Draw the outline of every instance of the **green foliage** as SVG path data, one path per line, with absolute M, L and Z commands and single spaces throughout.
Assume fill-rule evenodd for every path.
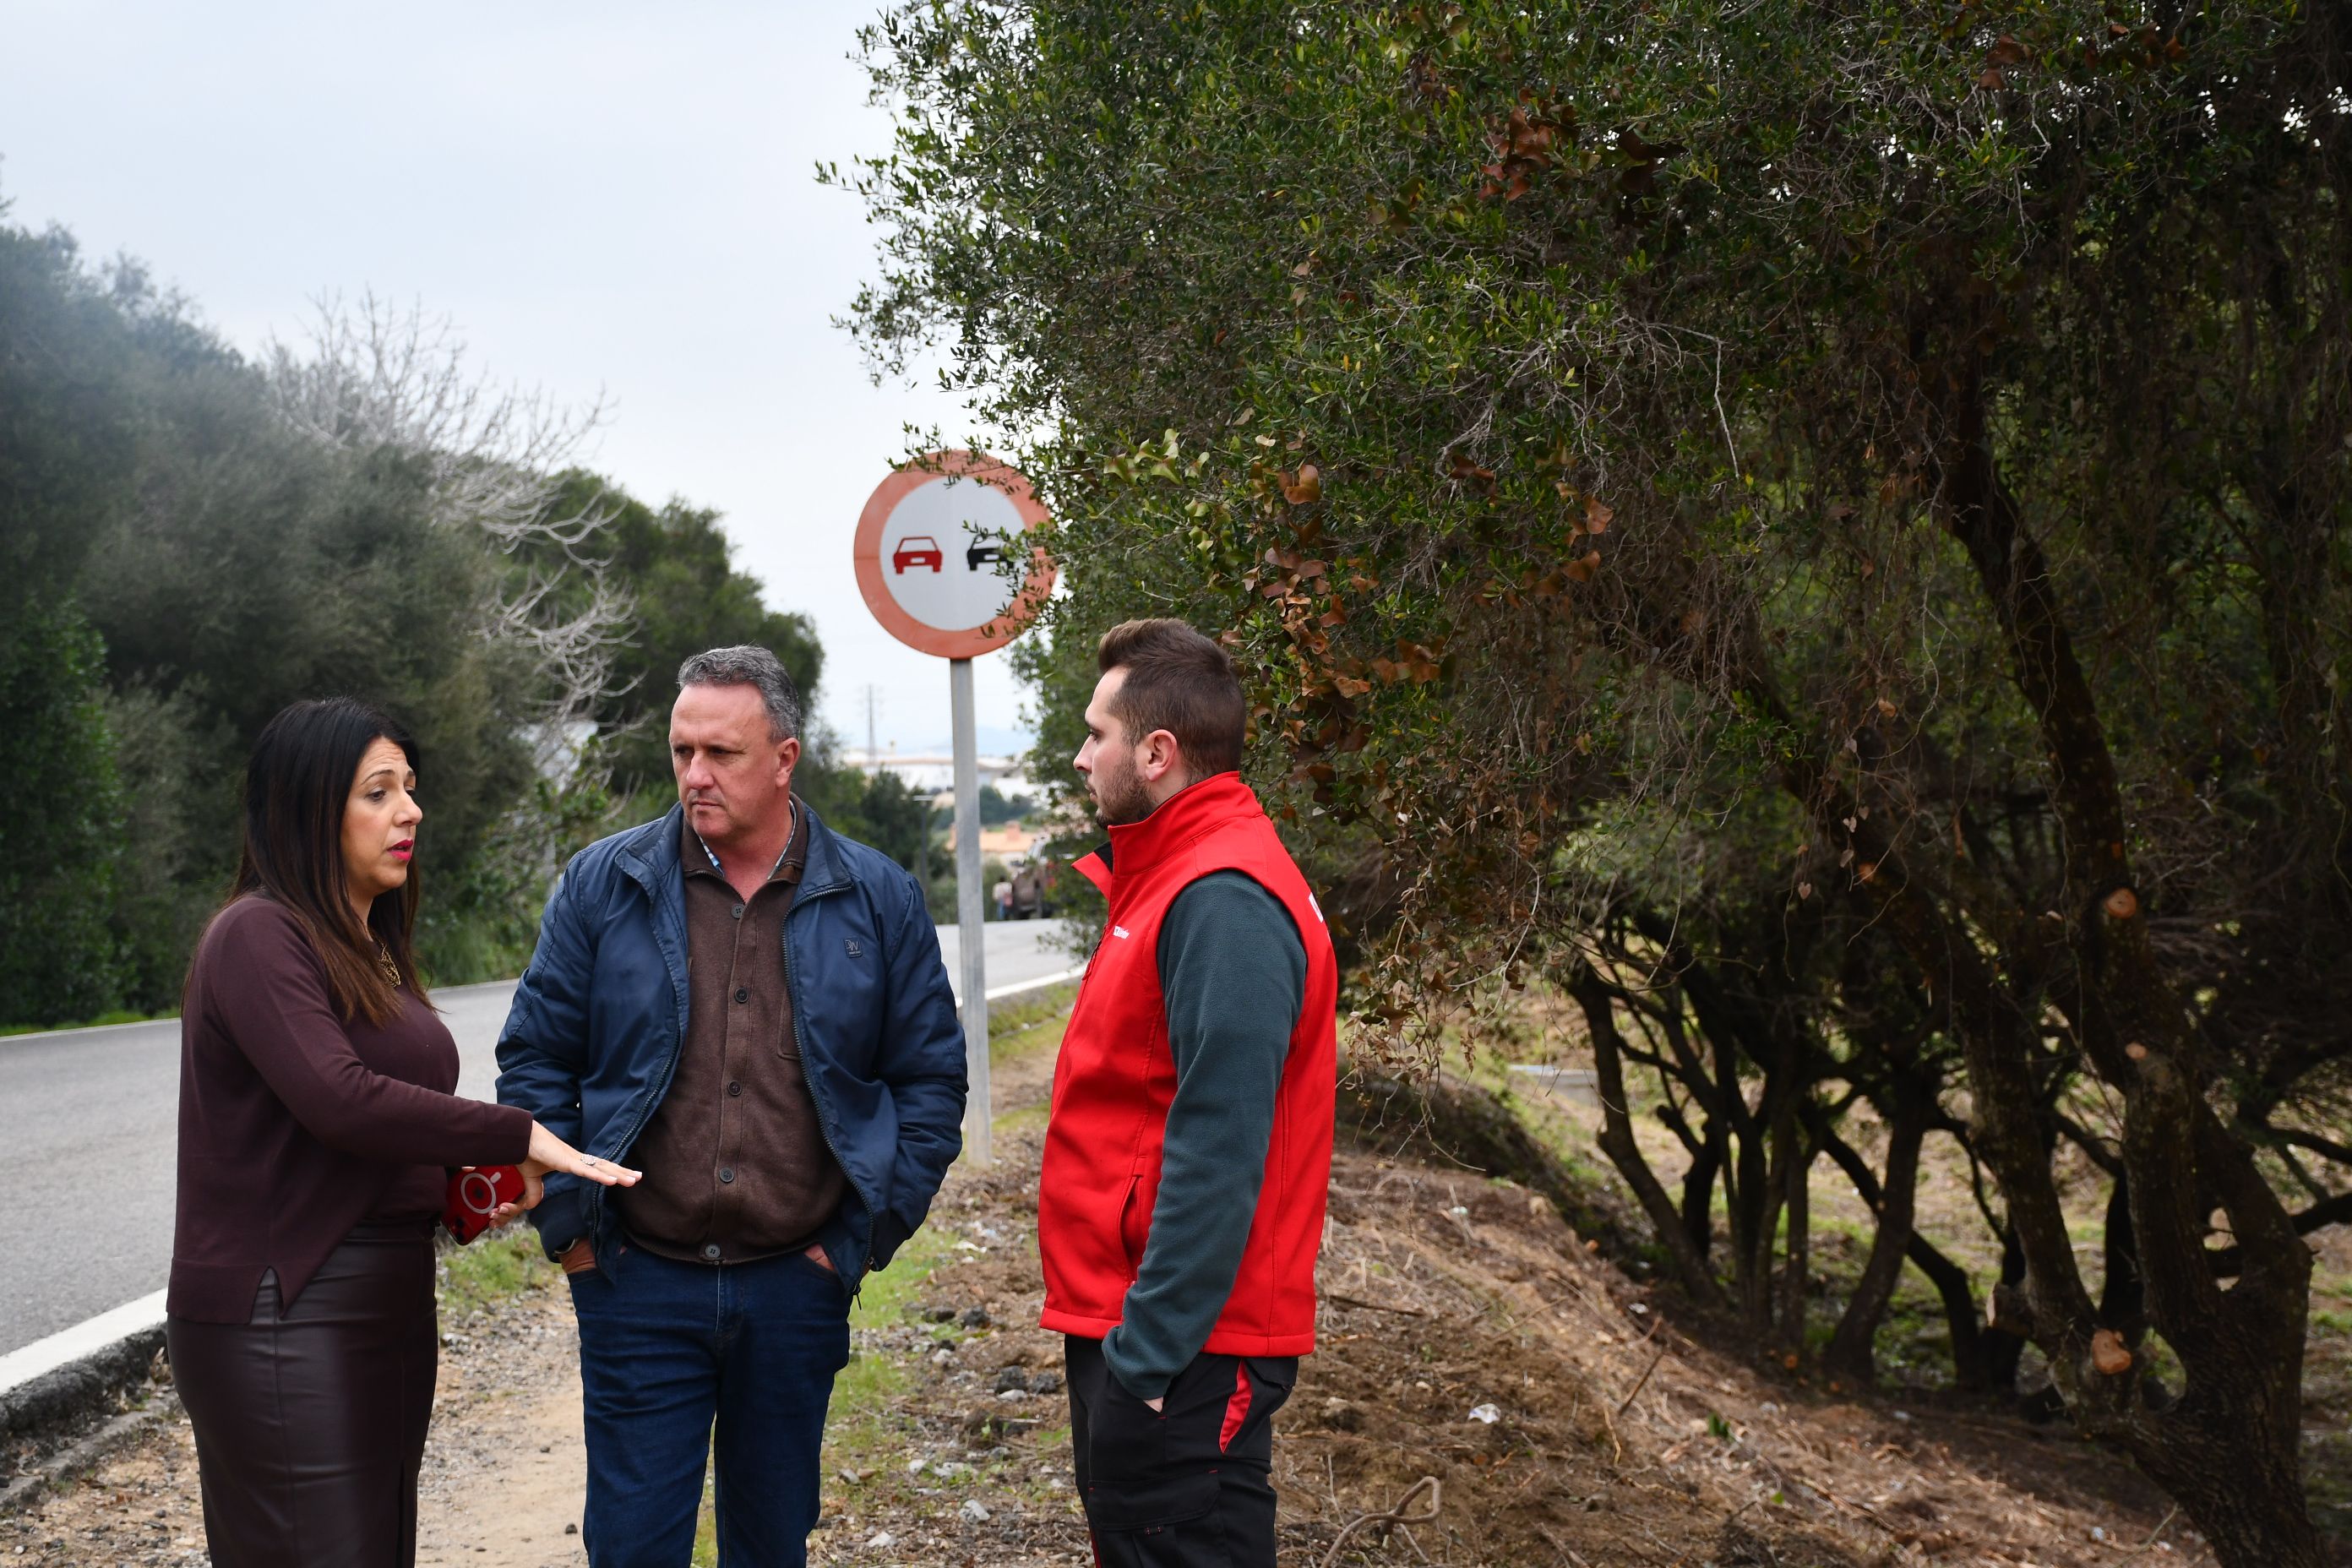
M 883 264 L 855 323 L 885 368 L 929 351 L 1046 494 L 1069 594 L 1022 662 L 1042 701 L 1041 756 L 1075 743 L 1095 633 L 1132 614 L 1179 614 L 1225 637 L 1247 677 L 1255 778 L 1355 942 L 1354 1015 L 1374 1043 L 1427 1059 L 1465 1008 L 1541 967 L 1638 1031 L 1625 1051 L 1688 1100 L 1687 1145 L 1733 1200 L 1741 1309 L 1771 1326 L 1781 1173 L 1827 1148 L 1857 1097 L 1895 1122 L 1967 1083 L 1970 1120 L 1939 1121 L 1985 1163 L 2053 1369 L 2084 1425 L 2128 1447 L 2219 1540 L 2237 1527 L 2210 1478 L 2257 1451 L 2268 1520 L 2225 1542 L 2231 1561 L 2312 1561 L 2289 1421 L 2308 1266 L 2298 1234 L 2341 1188 L 2352 1050 L 2336 999 L 2352 978 L 2342 669 L 2352 643 L 2352 320 L 2342 260 L 2352 228 L 2352 11 L 2258 1 L 2188 13 L 1616 0 L 1589 5 L 902 5 L 866 35 L 878 84 L 900 109 L 895 148 L 847 174 L 883 232 Z M 2050 1152 L 2063 1137 L 2128 1184 L 2145 1301 L 2093 1302 L 2057 1213 Z M 2132 1382 L 2078 1372 L 2099 1325 L 2169 1342 L 2211 1427 L 2143 1409 Z M 2221 1300 L 2203 1228 L 2221 1193 L 2234 1235 L 2264 1257 Z
M 10 782 L 0 809 L 0 1021 L 86 1018 L 113 1005 L 120 994 L 123 951 L 107 923 L 121 862 L 130 855 L 114 821 L 121 797 L 103 700 L 103 645 L 82 609 L 76 584 L 100 523 L 121 502 L 137 431 L 123 395 L 142 328 L 136 275 L 123 271 L 106 282 L 81 270 L 70 238 L 56 229 L 38 237 L 0 224 L 0 775 Z
M 617 792 L 666 791 L 672 785 L 667 728 L 679 665 L 692 654 L 718 647 L 756 643 L 774 652 L 793 678 L 810 711 L 823 669 L 823 653 L 807 616 L 765 609 L 760 582 L 732 566 L 732 546 L 719 527 L 719 513 L 673 499 L 656 510 L 599 476 L 576 470 L 564 475 L 549 510 L 560 516 L 604 510 L 612 518 L 592 545 L 633 603 L 631 623 L 614 660 L 608 693 L 596 706 L 600 753 Z
M 933 816 L 928 797 L 909 788 L 901 777 L 886 770 L 868 775 L 854 770 L 827 765 L 817 770 L 814 779 L 802 775 L 797 785 L 833 826 L 853 838 L 875 847 L 910 870 L 921 869 L 926 862 Z
M 979 792 L 979 809 L 982 824 L 992 826 L 1020 820 L 1035 808 L 1030 796 L 1024 795 L 1006 795 L 992 784 L 982 784 Z
M 515 973 L 530 951 L 544 892 L 571 852 L 639 816 L 632 792 L 667 804 L 666 718 L 678 660 L 712 644 L 761 640 L 778 651 L 813 700 L 823 657 L 805 617 L 765 612 L 757 582 L 734 570 L 715 514 L 674 502 L 657 512 L 580 471 L 542 484 L 481 426 L 443 419 L 418 386 L 385 381 L 382 350 L 397 339 L 424 364 L 448 347 L 435 329 L 371 310 L 361 323 L 330 319 L 309 363 L 279 352 L 266 368 L 247 363 L 128 262 L 94 273 L 60 230 L 36 237 L 0 223 L 0 757 L 11 787 L 0 802 L 0 1023 L 43 1024 L 174 1006 L 190 947 L 234 867 L 243 760 L 258 728 L 289 700 L 341 692 L 376 702 L 412 730 L 420 749 L 422 962 L 445 984 Z M 609 737 L 579 769 L 548 739 L 564 717 L 585 717 Z M 811 787 L 825 785 L 824 737 L 812 733 Z
M 126 851 L 115 835 L 119 794 L 100 688 L 102 647 L 96 635 L 69 601 L 23 607 L 0 642 L 0 776 L 9 780 L 7 817 L 0 820 L 0 1018 L 66 1019 L 90 1016 L 110 1005 L 120 984 L 119 945 L 109 925 L 117 867 Z
M 180 878 L 200 889 L 223 887 L 234 862 L 235 806 L 247 740 L 283 705 L 302 697 L 347 692 L 376 702 L 408 726 L 418 740 L 423 823 L 417 869 L 428 889 L 468 867 L 529 772 L 529 753 L 518 731 L 525 673 L 505 651 L 477 634 L 475 611 L 492 567 L 488 553 L 452 538 L 428 517 L 422 464 L 387 450 L 354 457 L 308 441 L 278 425 L 247 373 L 226 367 L 179 381 L 148 405 L 151 448 L 140 475 L 141 502 L 114 515 L 84 576 L 85 592 L 109 643 L 110 677 L 158 704 L 177 704 L 156 738 L 191 742 L 173 764 L 185 780 L 184 800 L 209 830 L 180 833 L 188 858 Z
M 0 224 L 0 603 L 12 608 L 68 589 L 90 543 L 92 524 L 118 502 L 136 433 L 121 395 L 137 330 L 114 291 L 79 268 L 71 237 L 56 229 L 39 237 Z
M 533 775 L 478 848 L 449 879 L 435 884 L 420 915 L 417 947 L 429 983 L 461 984 L 479 977 L 519 974 L 534 949 L 546 893 L 572 856 L 599 839 L 657 813 L 654 805 L 623 797 L 577 773 L 561 783 Z
M 552 1283 L 556 1267 L 546 1260 L 534 1231 L 526 1224 L 516 1223 L 460 1247 L 443 1238 L 437 1251 L 437 1293 L 439 1310 L 445 1319 L 460 1320 L 469 1311 Z

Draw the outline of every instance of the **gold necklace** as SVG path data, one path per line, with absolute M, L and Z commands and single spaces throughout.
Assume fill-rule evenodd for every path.
M 397 964 L 379 936 L 374 939 L 379 959 L 380 969 L 388 984 L 397 990 L 403 985 L 401 973 Z

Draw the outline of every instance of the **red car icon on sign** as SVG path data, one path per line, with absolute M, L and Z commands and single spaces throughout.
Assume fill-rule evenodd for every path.
M 929 536 L 909 535 L 901 540 L 892 554 L 892 563 L 896 574 L 902 574 L 911 567 L 927 565 L 936 574 L 943 569 L 944 555 L 935 539 Z

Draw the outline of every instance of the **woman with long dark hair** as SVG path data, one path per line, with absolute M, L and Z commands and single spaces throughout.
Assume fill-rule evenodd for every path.
M 454 1096 L 460 1066 L 453 1039 L 423 994 L 411 947 L 419 894 L 410 866 L 422 812 L 415 797 L 416 748 L 395 722 L 362 702 L 339 699 L 292 704 L 264 728 L 247 764 L 241 858 L 230 897 L 200 938 L 184 998 L 176 1229 L 167 1301 L 169 1358 L 195 1435 L 210 1557 L 215 1568 L 405 1568 L 415 1561 L 417 1477 L 438 1366 L 432 1226 L 442 1209 L 448 1166 L 520 1163 L 528 1191 L 499 1217 L 538 1203 L 542 1175 L 558 1172 L 608 1184 L 635 1183 L 635 1173 L 583 1155 L 519 1110 Z

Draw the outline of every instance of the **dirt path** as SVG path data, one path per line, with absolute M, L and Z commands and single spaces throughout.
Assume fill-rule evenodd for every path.
M 568 1298 L 557 1290 L 537 1289 L 518 1304 L 518 1311 L 492 1331 L 524 1331 L 545 1354 L 522 1366 L 501 1366 L 493 1377 L 467 1376 L 455 1395 L 437 1401 L 434 1435 L 420 1488 L 419 1568 L 571 1568 L 586 1561 L 577 1529 L 585 1480 L 576 1340 Z
M 568 1568 L 585 1562 L 575 1530 L 583 1479 L 576 1350 L 568 1300 L 543 1279 L 520 1295 L 470 1314 L 457 1326 L 446 1326 L 432 1437 L 420 1486 L 419 1562 L 421 1568 Z M 159 1419 L 77 1481 L 0 1522 L 0 1562 L 52 1564 L 206 1564 L 194 1443 L 186 1421 L 165 1393 Z

